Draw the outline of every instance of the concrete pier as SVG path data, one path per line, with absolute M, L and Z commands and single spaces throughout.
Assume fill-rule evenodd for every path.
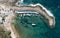
M 0 9 L 0 14 L 4 15 L 3 14 L 7 15 L 6 19 L 5 17 L 5 22 L 3 24 L 5 28 L 6 29 L 11 32 L 11 37 L 13 38 L 17 38 L 17 35 L 19 35 L 14 33 L 17 33 L 16 30 L 13 29 L 11 24 L 12 20 L 13 19 L 15 15 L 13 14 L 17 13 L 16 10 L 33 10 L 40 14 L 41 15 L 46 19 L 49 24 L 50 27 L 55 27 L 55 18 L 53 14 L 46 9 L 46 8 L 39 4 L 32 4 L 25 6 L 18 6 L 20 7 L 14 6 L 9 6 L 1 4 L 0 3 L 0 7 L 4 9 Z M 32 25 L 34 25 L 33 23 Z M 11 9 L 12 9 L 12 10 L 11 11 Z M 22 11 L 22 13 L 23 13 L 23 12 Z M 2 18 L 1 17 L 1 19 L 2 19 Z M 8 30 L 8 28 L 9 28 L 9 29 Z
M 34 10 L 41 15 L 46 19 L 47 19 L 47 23 L 48 22 L 50 27 L 55 27 L 55 19 L 54 15 L 50 12 L 48 11 L 50 10 L 48 10 L 40 4 L 32 4 L 25 6 L 21 6 L 17 7 L 15 6 L 11 7 L 11 9 L 18 10 Z

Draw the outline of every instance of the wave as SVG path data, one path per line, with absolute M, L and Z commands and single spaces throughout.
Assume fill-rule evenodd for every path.
M 54 15 L 42 5 L 39 3 L 35 4 L 30 4 L 27 6 L 39 6 L 46 12 L 48 12 L 46 13 L 50 16 L 53 16 L 54 18 Z

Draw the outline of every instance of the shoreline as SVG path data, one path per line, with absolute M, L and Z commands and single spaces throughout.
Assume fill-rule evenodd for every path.
M 10 12 L 8 12 L 9 13 L 7 18 L 5 18 L 5 21 L 3 26 L 5 27 L 6 31 L 10 31 L 11 32 L 11 36 L 12 38 L 17 38 L 18 34 L 14 34 L 17 33 L 11 25 L 12 20 L 14 18 L 14 15 L 16 13 L 16 10 L 34 10 L 39 13 L 40 15 L 44 16 L 45 19 L 47 19 L 47 22 L 49 22 L 49 25 L 50 27 L 55 27 L 55 18 L 54 15 L 50 12 L 46 8 L 39 4 L 33 4 L 32 5 L 31 4 L 26 6 L 20 6 L 20 7 L 17 7 L 17 6 L 7 6 L 7 5 L 0 4 L 0 7 L 2 7 L 4 10 L 7 10 L 7 9 L 5 9 L 5 7 L 8 8 L 9 10 L 12 9 L 12 12 L 10 13 Z M 2 11 L 0 11 L 1 13 L 6 13 L 7 14 L 5 11 L 2 10 Z M 7 6 L 7 7 L 6 6 Z M 13 36 L 14 36 L 14 37 Z
M 40 14 L 40 15 L 44 16 L 45 20 L 46 18 L 49 23 L 50 28 L 51 27 L 55 27 L 55 18 L 53 14 L 42 5 L 38 3 L 36 4 L 30 4 L 26 6 L 22 5 L 23 6 L 20 6 L 16 7 L 18 6 L 13 6 L 12 9 L 17 10 L 34 10 Z

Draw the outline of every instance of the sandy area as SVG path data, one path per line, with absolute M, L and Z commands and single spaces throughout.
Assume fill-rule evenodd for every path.
M 7 17 L 6 18 L 4 24 L 5 29 L 6 27 L 6 31 L 11 31 L 11 37 L 14 38 L 19 38 L 19 36 L 13 25 L 11 24 L 13 20 L 14 16 L 14 14 L 12 14 Z M 13 26 L 13 27 L 12 28 L 12 26 Z

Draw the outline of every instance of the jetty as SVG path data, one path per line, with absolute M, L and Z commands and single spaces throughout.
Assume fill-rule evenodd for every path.
M 50 27 L 55 27 L 55 18 L 53 14 L 48 10 L 40 4 L 32 4 L 25 6 L 20 6 L 18 7 L 14 6 L 10 8 L 15 10 L 15 12 L 16 13 L 18 13 L 16 10 L 22 10 L 23 12 L 18 12 L 20 13 L 24 13 L 25 12 L 26 14 L 27 12 L 23 10 L 29 10 L 30 11 L 31 10 L 36 11 L 34 13 L 38 12 L 36 13 L 38 13 L 44 17 L 47 21 Z
M 12 33 L 10 34 L 12 38 L 16 38 L 19 37 L 20 38 L 19 34 L 18 33 L 12 24 L 11 25 L 12 19 L 14 19 L 16 13 L 23 13 L 25 13 L 23 14 L 28 13 L 27 11 L 25 12 L 24 10 L 30 10 L 28 11 L 32 10 L 36 11 L 33 13 L 37 13 L 44 17 L 47 21 L 48 25 L 51 27 L 55 27 L 55 18 L 53 14 L 42 5 L 40 4 L 30 4 L 25 6 L 23 5 L 17 6 L 13 5 L 12 7 L 13 2 L 10 6 L 10 4 L 12 2 L 7 2 L 9 3 L 3 1 L 2 2 L 0 5 L 0 19 L 2 24 L 2 18 L 4 18 L 3 25 L 5 28 L 3 28 L 7 31 L 10 31 Z M 15 11 L 17 10 L 22 10 L 19 12 Z M 36 24 L 31 24 L 34 25 Z M 10 0 L 6 0 L 8 1 Z M 2 3 L 4 2 L 4 4 Z M 14 2 L 14 4 L 15 4 L 15 3 Z M 21 11 L 22 11 L 23 12 L 21 12 Z M 31 12 L 30 11 L 30 13 L 31 13 Z

